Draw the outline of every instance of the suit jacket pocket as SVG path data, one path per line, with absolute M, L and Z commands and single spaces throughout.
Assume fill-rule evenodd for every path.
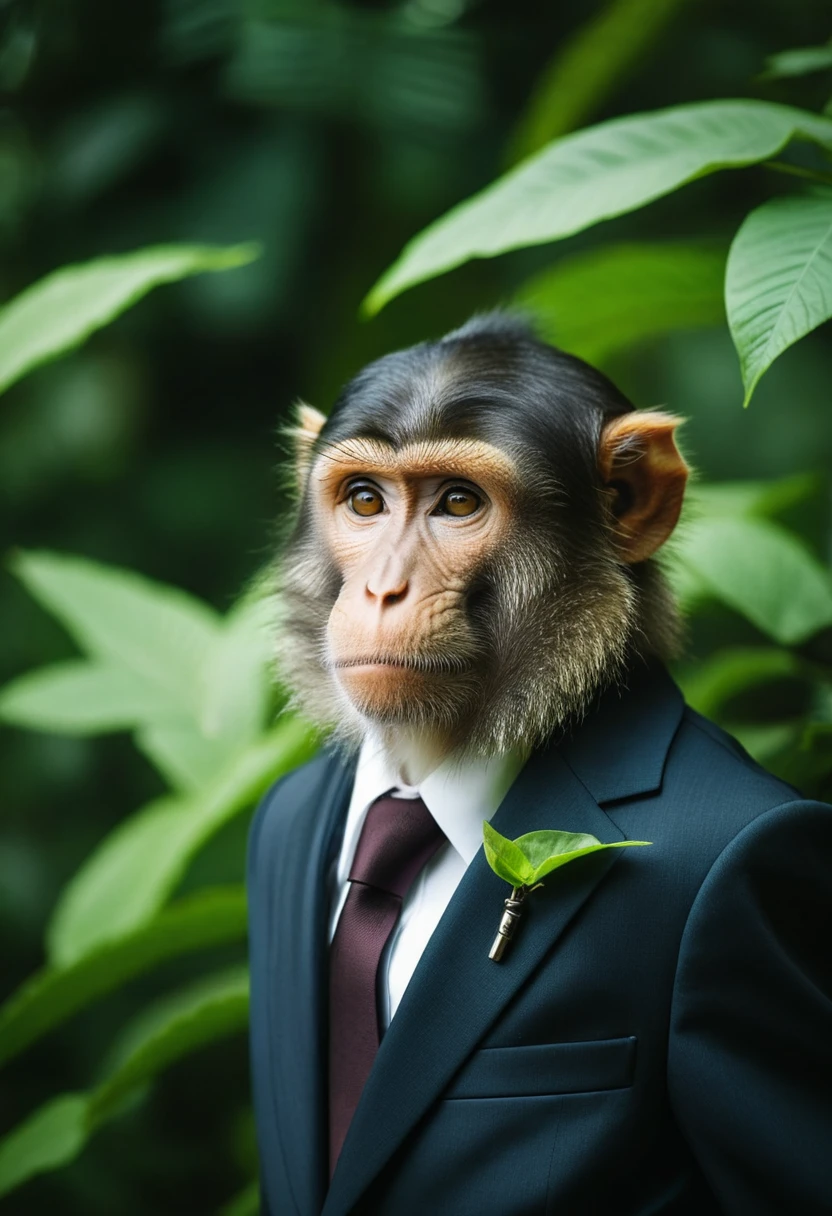
M 463 1099 L 493 1097 L 518 1097 L 539 1095 L 579 1093 L 628 1087 L 632 1084 L 637 1040 L 635 1036 L 611 1039 L 526 1046 L 483 1048 L 474 1053 L 456 1076 L 443 1096 L 447 1099 Z

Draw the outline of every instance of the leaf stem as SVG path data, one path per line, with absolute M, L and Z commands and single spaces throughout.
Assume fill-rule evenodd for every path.
M 761 165 L 765 168 L 788 175 L 795 176 L 817 182 L 832 187 L 832 175 L 780 161 L 764 161 Z

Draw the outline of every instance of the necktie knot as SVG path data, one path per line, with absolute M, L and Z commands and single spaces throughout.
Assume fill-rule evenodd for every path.
M 350 881 L 373 887 L 403 899 L 421 870 L 445 839 L 444 834 L 421 798 L 407 799 L 385 795 L 375 801 L 368 810 L 349 876 Z

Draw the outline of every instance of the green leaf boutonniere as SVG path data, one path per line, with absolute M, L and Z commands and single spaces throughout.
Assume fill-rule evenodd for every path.
M 489 864 L 496 874 L 512 886 L 511 896 L 505 900 L 505 910 L 489 955 L 492 960 L 499 961 L 512 937 L 528 894 L 542 884 L 542 880 L 553 871 L 579 858 L 605 849 L 648 846 L 651 842 L 629 840 L 603 844 L 593 835 L 552 830 L 544 830 L 527 833 L 513 841 L 503 836 L 486 821 L 483 823 L 484 851 Z

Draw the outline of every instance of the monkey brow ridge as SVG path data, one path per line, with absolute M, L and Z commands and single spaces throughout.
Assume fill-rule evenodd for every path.
M 374 473 L 383 476 L 412 476 L 417 477 L 446 474 L 475 479 L 484 477 L 507 486 L 517 482 L 516 468 L 509 456 L 496 447 L 483 441 L 471 439 L 442 439 L 419 441 L 397 448 L 376 439 L 356 437 L 324 446 L 316 458 L 330 467 L 321 470 L 324 476 L 344 476 L 347 471 Z

